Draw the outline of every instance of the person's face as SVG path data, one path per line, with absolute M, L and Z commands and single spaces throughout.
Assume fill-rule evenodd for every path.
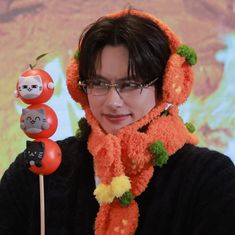
M 90 108 L 92 113 L 106 133 L 116 134 L 119 129 L 124 127 L 140 119 L 144 116 L 154 107 L 156 103 L 155 92 L 155 86 L 151 86 L 147 88 L 143 88 L 142 93 L 136 97 L 122 97 L 122 93 L 118 94 L 114 87 L 111 87 L 106 95 L 96 96 L 93 94 L 88 92 L 88 99 Z M 101 54 L 99 63 L 96 63 L 96 74 L 106 80 L 112 83 L 112 84 L 119 80 L 127 79 L 128 75 L 128 62 L 129 54 L 127 49 L 123 46 L 105 46 Z

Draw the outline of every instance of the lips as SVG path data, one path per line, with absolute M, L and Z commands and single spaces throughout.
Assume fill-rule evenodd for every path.
M 110 122 L 116 124 L 118 124 L 124 121 L 130 117 L 132 115 L 130 114 L 123 114 L 119 115 L 107 114 L 103 114 L 104 117 Z

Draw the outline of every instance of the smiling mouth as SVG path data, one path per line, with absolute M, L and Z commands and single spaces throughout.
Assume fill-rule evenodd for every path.
M 124 121 L 132 115 L 130 114 L 119 115 L 103 114 L 104 117 L 110 122 L 117 124 L 123 121 Z

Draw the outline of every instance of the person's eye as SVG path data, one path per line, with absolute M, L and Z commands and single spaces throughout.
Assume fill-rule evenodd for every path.
M 120 91 L 126 91 L 138 89 L 140 88 L 140 84 L 134 81 L 124 81 L 126 82 L 119 83 L 119 87 Z
M 107 82 L 102 80 L 93 80 L 91 81 L 92 85 L 91 83 L 92 88 L 106 88 L 107 86 Z

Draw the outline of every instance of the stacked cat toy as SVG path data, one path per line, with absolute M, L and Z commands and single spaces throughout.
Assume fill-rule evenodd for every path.
M 39 175 L 40 199 L 40 215 L 41 235 L 45 235 L 45 213 L 44 190 L 44 180 L 43 175 L 48 175 L 54 172 L 59 166 L 61 162 L 61 151 L 57 143 L 49 139 L 56 131 L 58 123 L 57 117 L 52 108 L 45 104 L 51 97 L 54 91 L 54 84 L 50 75 L 42 69 L 34 69 L 35 66 L 30 65 L 30 69 L 26 71 L 19 77 L 16 88 L 16 96 L 20 98 L 25 103 L 30 105 L 28 107 L 23 109 L 20 121 L 20 126 L 26 135 L 35 141 L 27 141 L 27 145 L 24 154 L 26 165 L 32 172 Z M 36 61 L 40 59 L 43 56 L 39 56 Z

